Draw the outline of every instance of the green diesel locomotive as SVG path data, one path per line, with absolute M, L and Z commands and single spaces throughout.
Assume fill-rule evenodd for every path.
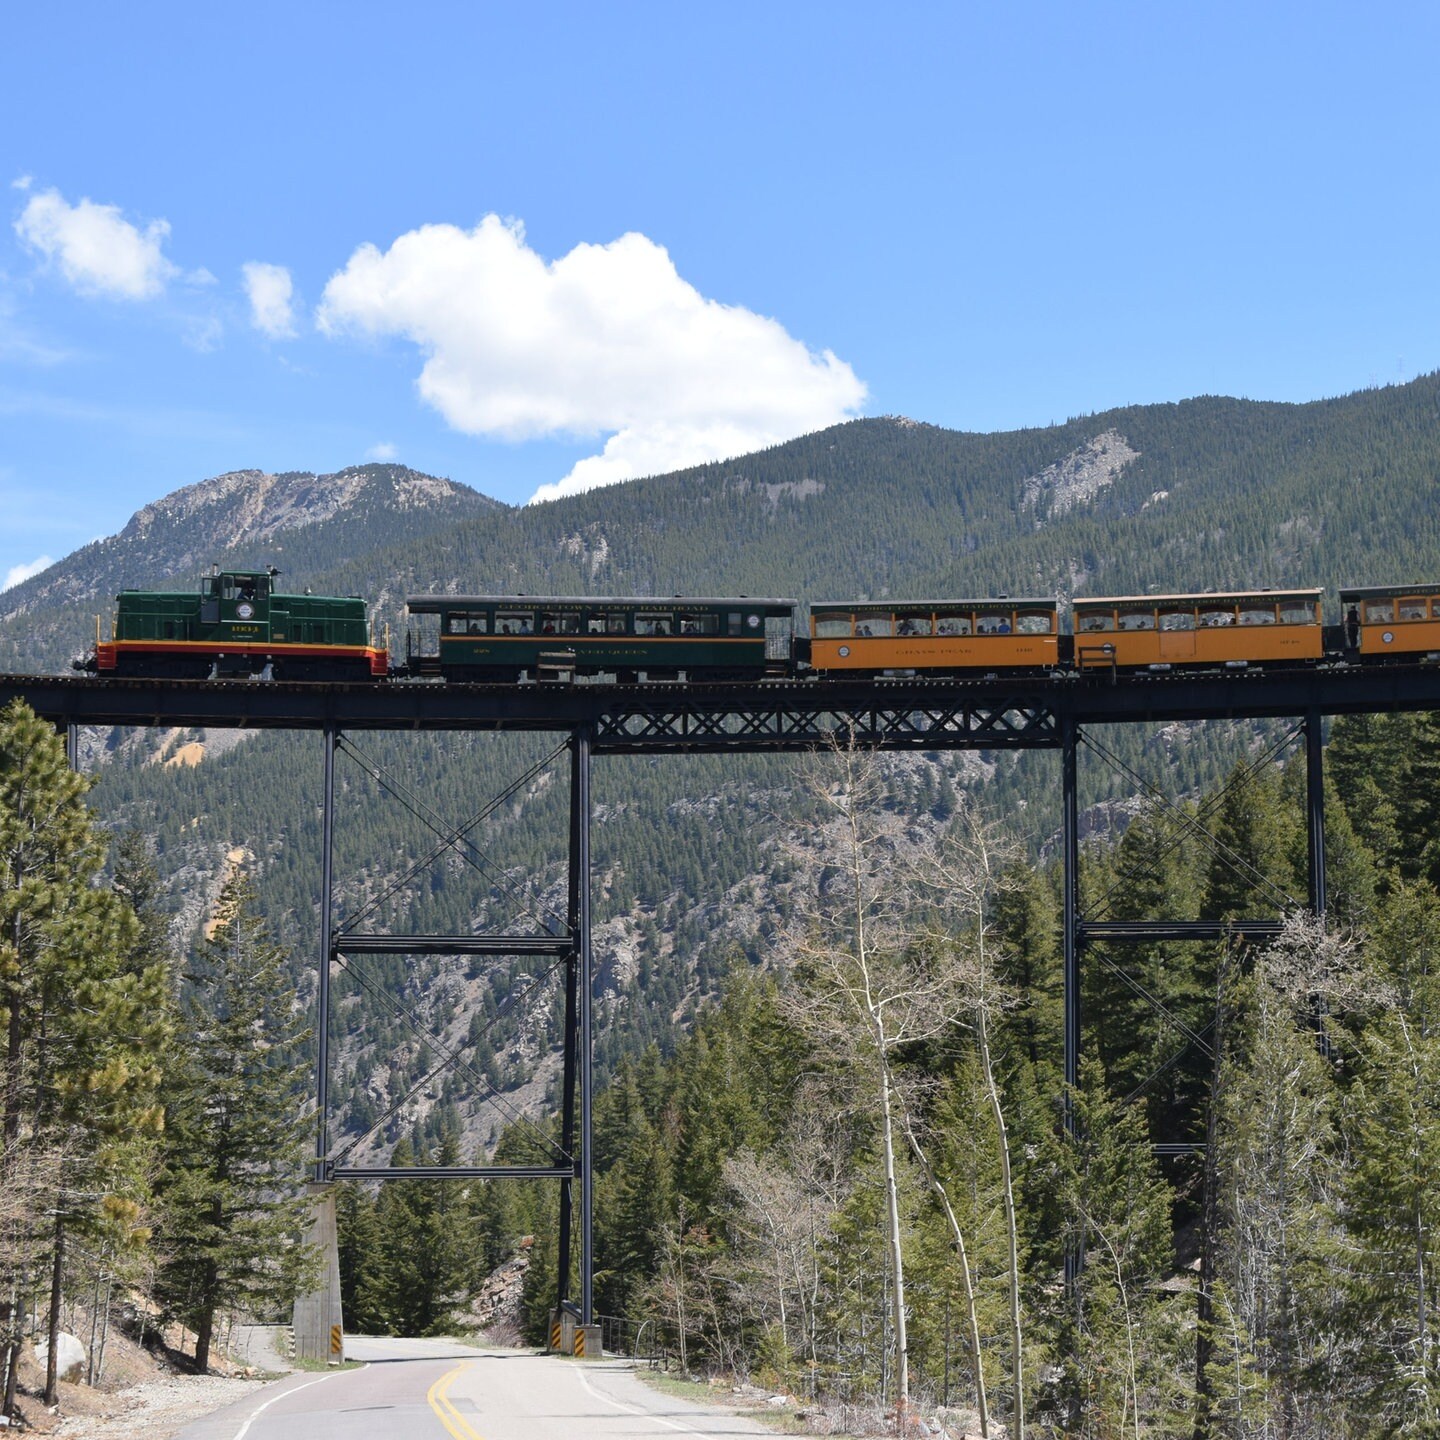
M 285 594 L 275 589 L 276 569 L 261 571 L 214 571 L 193 593 L 125 590 L 119 594 L 109 641 L 98 635 L 93 660 L 87 665 L 100 675 L 182 679 L 265 676 L 273 679 L 327 681 L 384 679 L 389 671 L 388 647 L 374 642 L 364 598 Z

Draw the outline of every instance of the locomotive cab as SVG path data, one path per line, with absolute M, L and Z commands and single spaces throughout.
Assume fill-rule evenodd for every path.
M 274 571 L 256 572 L 218 572 L 210 577 L 202 595 L 199 620 L 202 625 L 226 625 L 237 627 L 240 634 L 258 635 L 269 626 Z

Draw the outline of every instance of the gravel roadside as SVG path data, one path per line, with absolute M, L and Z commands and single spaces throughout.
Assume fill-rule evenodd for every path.
M 105 1413 L 69 1414 L 52 1433 L 67 1440 L 168 1440 L 189 1422 L 231 1404 L 263 1388 L 270 1381 L 214 1376 L 166 1375 L 104 1396 Z

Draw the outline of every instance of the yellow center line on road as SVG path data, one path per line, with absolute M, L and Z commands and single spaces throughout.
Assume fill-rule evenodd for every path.
M 448 1388 L 462 1373 L 473 1365 L 474 1361 L 468 1360 L 447 1372 L 434 1383 L 427 1394 L 428 1403 L 447 1431 L 456 1440 L 483 1440 L 478 1434 L 458 1412 L 448 1397 Z

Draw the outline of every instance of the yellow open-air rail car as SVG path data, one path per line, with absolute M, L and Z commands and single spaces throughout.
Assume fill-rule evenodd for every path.
M 827 602 L 810 606 L 810 664 L 819 673 L 895 674 L 976 671 L 1051 670 L 1058 662 L 1059 634 L 1057 599 L 992 597 L 987 599 L 931 601 Z
M 1351 650 L 1358 650 L 1362 660 L 1440 660 L 1440 583 L 1431 582 L 1415 584 L 1342 588 L 1339 592 L 1346 642 Z
M 1298 590 L 1081 598 L 1073 602 L 1074 661 L 1078 669 L 1111 668 L 1233 667 L 1320 660 L 1324 654 L 1320 588 Z

